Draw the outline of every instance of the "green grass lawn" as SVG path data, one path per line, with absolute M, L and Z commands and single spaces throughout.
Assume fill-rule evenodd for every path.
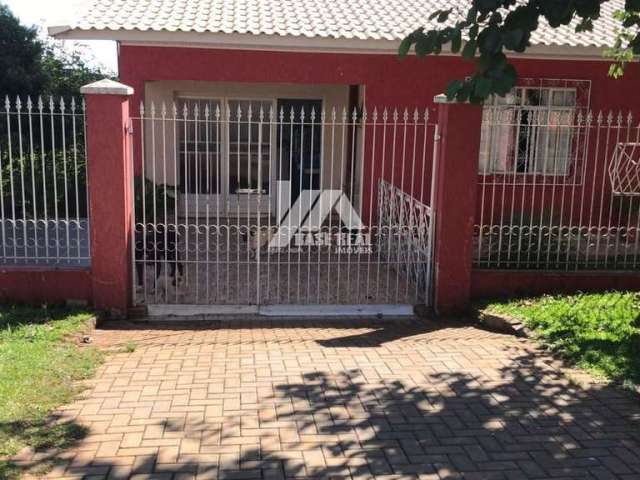
M 634 385 L 640 385 L 640 292 L 610 292 L 599 294 L 582 294 L 570 296 L 550 296 L 501 302 L 491 302 L 482 306 L 486 311 L 507 315 L 520 320 L 545 344 L 562 355 L 577 367 L 584 369 L 597 376 Z
M 55 407 L 71 401 L 79 391 L 78 380 L 89 377 L 101 360 L 101 354 L 96 348 L 79 346 L 74 336 L 86 330 L 91 314 L 67 309 L 40 309 L 24 307 L 0 307 L 0 478 L 13 478 L 18 476 L 17 470 L 6 459 L 28 445 L 38 450 L 55 447 L 64 447 L 86 434 L 81 427 L 75 424 L 47 425 L 47 417 Z

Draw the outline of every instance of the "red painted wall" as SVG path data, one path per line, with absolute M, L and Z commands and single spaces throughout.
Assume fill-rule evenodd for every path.
M 412 57 L 401 59 L 394 55 L 281 52 L 136 46 L 121 45 L 119 63 L 120 80 L 135 88 L 134 105 L 139 105 L 145 81 L 166 80 L 225 81 L 232 82 L 301 83 L 362 85 L 366 87 L 366 99 L 368 107 L 424 107 L 433 105 L 433 96 L 442 93 L 449 79 L 469 74 L 473 66 L 457 57 L 447 56 L 422 58 Z M 629 68 L 627 73 L 621 80 L 613 80 L 607 77 L 607 61 L 584 61 L 516 59 L 515 63 L 521 77 L 591 80 L 591 105 L 594 110 L 629 109 L 633 103 L 638 106 L 637 86 L 640 79 L 640 68 Z
M 120 80 L 136 89 L 132 101 L 132 114 L 136 116 L 146 81 L 171 80 L 358 85 L 364 87 L 367 109 L 390 107 L 433 108 L 433 97 L 443 91 L 449 79 L 464 76 L 471 72 L 472 66 L 457 57 L 399 58 L 394 55 L 307 53 L 132 46 L 122 45 L 120 49 L 119 64 Z M 121 259 L 115 277 L 128 280 L 112 285 L 92 276 L 91 271 L 0 270 L 0 299 L 36 302 L 55 302 L 70 299 L 93 300 L 92 281 L 100 285 L 104 284 L 117 293 L 117 299 L 109 298 L 103 301 L 124 306 L 129 287 L 128 263 Z M 638 110 L 640 106 L 637 88 L 640 83 L 640 69 L 631 67 L 621 81 L 607 78 L 607 61 L 585 61 L 517 59 L 515 63 L 522 77 L 591 80 L 590 104 L 593 110 Z M 495 272 L 474 270 L 471 279 L 472 296 L 509 295 L 571 289 L 640 288 L 639 276 L 619 275 L 599 275 L 528 272 Z M 109 248 L 95 246 L 112 232 L 115 224 L 94 219 L 92 227 L 96 233 L 102 226 L 104 235 L 94 238 L 94 257 L 99 249 L 107 271 L 110 252 L 128 251 L 125 239 L 120 238 L 117 247 Z M 126 231 L 128 225 L 126 207 L 131 202 L 123 196 L 116 209 L 109 205 L 100 213 L 116 222 L 125 221 L 126 225 L 117 224 L 119 231 Z M 121 121 L 126 114 L 123 109 L 115 112 L 113 130 L 120 140 L 124 133 Z M 422 178 L 406 178 L 402 185 L 405 190 L 418 190 Z M 108 150 L 119 158 L 126 156 L 121 141 L 116 141 Z M 126 172 L 121 172 L 116 190 L 121 193 Z M 119 210 L 118 216 L 109 217 L 109 210 Z M 388 162 L 384 177 L 392 177 Z M 427 181 L 423 200 L 427 200 L 429 194 Z M 370 170 L 365 170 L 364 178 L 370 178 Z M 405 148 L 412 150 L 411 138 Z M 424 170 L 430 178 L 430 167 Z M 481 204 L 479 190 L 477 206 Z M 427 146 L 429 153 L 432 146 L 430 142 Z M 470 123 L 470 129 L 479 127 Z
M 131 218 L 133 207 L 133 201 L 131 197 L 132 167 L 127 131 L 129 113 L 129 97 L 125 95 L 103 94 L 87 94 L 87 130 L 89 210 L 92 260 L 93 304 L 96 309 L 105 310 L 116 316 L 125 316 L 131 296 Z
M 147 81 L 176 80 L 308 84 L 331 84 L 360 85 L 364 90 L 368 110 L 387 107 L 418 109 L 433 108 L 433 96 L 443 92 L 450 79 L 463 77 L 471 72 L 473 65 L 451 56 L 400 59 L 394 55 L 281 52 L 138 46 L 123 45 L 120 49 L 119 64 L 121 81 L 135 88 L 132 109 L 135 116 Z M 607 76 L 608 61 L 514 59 L 521 78 L 590 80 L 591 84 L 589 101 L 592 111 L 640 110 L 640 97 L 636 93 L 640 83 L 640 69 L 631 67 L 621 80 L 613 80 Z M 472 281 L 472 296 L 516 293 L 523 289 L 532 293 L 565 289 L 566 276 L 560 273 L 540 277 L 539 272 L 526 274 L 474 271 Z M 613 276 L 585 277 L 570 276 L 571 289 L 586 288 L 609 288 L 628 285 L 627 280 L 615 280 Z M 475 221 L 479 220 L 483 192 L 478 188 Z M 416 189 L 421 179 L 405 179 L 405 190 Z M 489 205 L 490 191 L 485 194 L 485 205 Z M 468 125 L 469 129 L 479 129 L 477 122 Z M 430 194 L 427 188 L 422 199 L 426 202 Z M 522 187 L 518 186 L 516 198 L 521 198 Z M 364 178 L 370 178 L 370 170 L 365 168 Z M 391 175 L 385 168 L 385 176 L 388 180 Z M 364 198 L 369 198 L 369 192 L 364 191 Z M 586 179 L 587 183 L 594 183 L 591 177 Z M 475 139 L 480 136 L 476 133 L 470 137 Z M 551 195 L 549 188 L 544 196 Z
M 121 81 L 135 89 L 132 109 L 135 116 L 143 95 L 145 82 L 157 80 L 184 80 L 270 83 L 359 85 L 364 87 L 367 108 L 371 112 L 375 106 L 380 109 L 385 107 L 417 109 L 433 108 L 433 96 L 443 92 L 450 79 L 463 77 L 472 71 L 473 65 L 455 56 L 439 56 L 420 58 L 413 56 L 401 59 L 395 55 L 282 52 L 166 47 L 134 46 L 124 45 L 120 47 L 119 68 Z M 640 110 L 640 99 L 636 91 L 640 81 L 640 68 L 629 68 L 623 79 L 613 80 L 607 76 L 608 64 L 606 60 L 599 61 L 523 59 L 514 59 L 521 78 L 590 80 L 591 84 L 589 102 L 592 110 Z M 482 190 L 478 191 L 477 218 L 479 221 Z M 485 193 L 485 206 L 489 206 L 491 191 Z M 552 188 L 545 187 L 545 195 L 550 201 Z M 515 199 L 520 199 L 522 187 L 516 187 Z M 414 179 L 413 190 L 418 191 L 418 179 Z M 531 197 L 531 188 L 525 188 L 527 199 Z M 411 189 L 409 180 L 405 179 L 407 192 Z M 505 197 L 511 197 L 511 189 L 507 187 Z M 428 188 L 424 193 L 423 201 L 429 198 Z M 370 178 L 370 171 L 365 169 L 364 178 Z M 388 161 L 386 178 L 391 179 Z M 411 152 L 411 139 L 405 148 Z M 430 142 L 427 146 L 428 153 L 433 146 Z M 588 184 L 593 183 L 591 178 L 586 178 Z
M 80 300 L 91 302 L 92 296 L 91 274 L 89 270 L 47 270 L 39 268 L 23 268 L 14 270 L 0 270 L 0 302 L 23 302 L 36 305 L 44 303 L 62 303 L 68 300 Z
M 470 299 L 471 273 L 475 203 L 477 195 L 474 180 L 477 173 L 476 163 L 473 159 L 479 139 L 479 131 L 465 131 L 466 120 L 470 119 L 474 122 L 480 122 L 482 113 L 480 106 L 465 104 L 439 104 L 438 109 L 438 123 L 441 127 L 441 138 L 435 174 L 437 179 L 435 210 L 435 226 L 434 279 L 434 306 L 437 314 L 444 315 L 463 313 Z
M 569 293 L 610 290 L 623 290 L 640 291 L 640 275 L 626 272 L 617 273 L 613 272 L 551 272 L 529 271 L 505 271 L 473 270 L 471 277 L 471 295 L 472 299 L 518 297 L 551 293 Z

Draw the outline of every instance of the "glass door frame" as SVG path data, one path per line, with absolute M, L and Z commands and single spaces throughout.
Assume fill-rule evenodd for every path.
M 238 194 L 230 193 L 230 128 L 232 116 L 229 105 L 233 101 L 252 101 L 269 102 L 273 110 L 277 105 L 277 98 L 266 96 L 233 96 L 197 95 L 178 95 L 176 101 L 193 101 L 202 100 L 220 104 L 220 112 L 218 137 L 220 162 L 219 169 L 219 190 L 217 194 L 179 193 L 179 203 L 183 205 L 182 211 L 187 211 L 199 217 L 204 217 L 207 213 L 207 204 L 209 208 L 209 215 L 215 215 L 217 211 L 221 215 L 228 216 L 263 214 L 275 211 L 276 197 L 274 190 L 276 185 L 277 155 L 277 114 L 274 110 L 274 121 L 272 121 L 269 112 L 265 112 L 264 122 L 269 124 L 270 143 L 269 148 L 269 192 L 258 200 L 258 195 L 247 195 L 247 201 L 243 202 L 238 200 Z M 177 160 L 178 174 L 177 184 L 181 184 L 184 173 L 184 156 L 179 153 Z M 252 112 L 252 123 L 259 123 L 259 112 Z M 215 123 L 215 112 L 210 112 L 209 122 Z M 204 121 L 203 112 L 199 112 L 199 120 Z M 180 139 L 176 138 L 178 149 L 180 151 L 179 143 Z M 247 111 L 242 111 L 243 117 L 247 115 Z
M 278 98 L 271 96 L 229 96 L 223 98 L 225 115 L 223 123 L 225 129 L 222 133 L 224 137 L 224 151 L 225 175 L 222 180 L 223 184 L 222 190 L 225 201 L 225 211 L 228 216 L 261 215 L 271 212 L 275 212 L 276 200 L 276 195 L 274 190 L 276 186 L 277 156 L 277 128 L 278 116 L 276 111 Z M 232 113 L 229 102 L 254 102 L 269 102 L 274 113 L 272 121 L 268 111 L 264 112 L 263 123 L 269 124 L 269 190 L 267 194 L 246 194 L 245 201 L 240 201 L 240 194 L 230 193 L 231 135 Z M 251 124 L 260 124 L 259 112 L 252 112 Z M 246 118 L 248 111 L 242 111 L 242 118 Z

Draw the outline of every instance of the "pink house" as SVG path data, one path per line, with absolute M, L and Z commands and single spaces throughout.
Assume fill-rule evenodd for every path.
M 615 25 L 612 13 L 623 0 L 607 1 L 593 32 L 577 34 L 570 28 L 540 28 L 526 54 L 513 56 L 521 79 L 511 94 L 479 106 L 448 104 L 439 97 L 449 80 L 469 74 L 473 66 L 455 55 L 398 58 L 397 48 L 404 35 L 426 22 L 440 2 L 406 0 L 363 2 L 245 0 L 164 2 L 125 0 L 92 0 L 70 23 L 48 29 L 56 39 L 110 39 L 118 42 L 119 82 L 129 87 L 87 88 L 90 197 L 94 184 L 114 181 L 96 177 L 94 162 L 133 161 L 135 181 L 133 201 L 121 184 L 99 195 L 123 194 L 124 205 L 99 211 L 117 223 L 134 215 L 129 236 L 115 235 L 103 253 L 92 248 L 92 275 L 127 275 L 130 283 L 116 299 L 96 300 L 95 280 L 92 301 L 105 306 L 141 305 L 167 313 L 207 311 L 285 313 L 311 305 L 317 314 L 345 305 L 361 313 L 403 313 L 414 304 L 432 304 L 443 313 L 462 310 L 473 297 L 601 288 L 640 288 L 640 184 L 637 117 L 640 71 L 632 64 L 622 80 L 609 79 L 603 50 L 613 42 Z M 112 254 L 121 257 L 122 247 L 129 249 L 119 268 L 114 267 Z M 106 129 L 109 117 L 128 131 Z M 108 227 L 96 241 L 104 242 L 114 232 Z M 120 165 L 117 170 L 127 182 L 131 174 Z M 94 199 L 96 210 L 105 198 Z

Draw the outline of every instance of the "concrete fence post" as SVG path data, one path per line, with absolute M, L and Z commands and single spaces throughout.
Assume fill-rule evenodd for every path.
M 470 302 L 473 243 L 473 233 L 476 213 L 480 135 L 482 112 L 481 107 L 465 103 L 449 103 L 443 94 L 433 98 L 437 106 L 440 138 L 435 173 L 436 178 L 435 213 L 436 217 L 434 263 L 434 305 L 436 313 L 440 315 L 454 315 L 462 313 L 468 308 Z
M 130 150 L 128 130 L 129 114 L 129 98 L 133 93 L 133 88 L 111 80 L 105 79 L 82 87 L 80 91 L 86 98 L 87 169 L 89 200 L 92 294 L 94 308 L 108 312 L 112 315 L 120 317 L 126 316 L 131 296 L 131 244 L 132 186 L 133 166 Z

